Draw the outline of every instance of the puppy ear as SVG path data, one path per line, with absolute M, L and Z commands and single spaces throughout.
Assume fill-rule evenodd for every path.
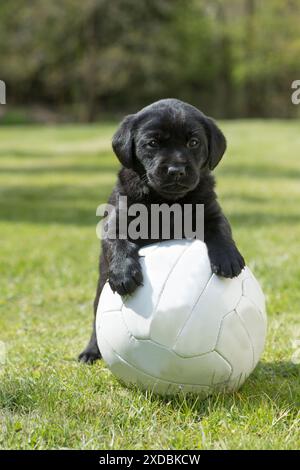
M 123 166 L 130 168 L 132 167 L 133 159 L 133 153 L 134 151 L 132 130 L 134 118 L 135 115 L 127 115 L 121 123 L 118 129 L 114 135 L 112 141 L 112 145 L 114 152 Z
M 226 141 L 225 137 L 221 131 L 212 119 L 207 117 L 205 120 L 205 124 L 208 140 L 208 165 L 210 170 L 213 170 L 218 164 L 226 150 Z

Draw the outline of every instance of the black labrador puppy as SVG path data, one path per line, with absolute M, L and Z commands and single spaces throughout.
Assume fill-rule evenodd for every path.
M 128 204 L 141 203 L 149 207 L 154 203 L 178 204 L 204 204 L 204 240 L 207 246 L 212 270 L 215 274 L 230 278 L 237 276 L 245 265 L 244 260 L 237 248 L 231 234 L 231 228 L 218 203 L 214 189 L 214 179 L 211 173 L 221 159 L 226 149 L 226 141 L 223 134 L 213 121 L 193 106 L 176 99 L 164 99 L 149 105 L 137 113 L 126 117 L 113 137 L 113 150 L 122 164 L 117 183 L 108 202 L 117 207 L 119 195 L 127 196 Z M 143 282 L 139 258 L 139 248 L 154 241 L 150 238 L 137 240 L 105 237 L 102 241 L 102 250 L 99 263 L 100 273 L 94 305 L 94 313 L 96 313 L 100 294 L 107 279 L 112 289 L 121 295 L 130 294 Z M 92 363 L 101 357 L 96 340 L 94 327 L 88 347 L 79 355 L 79 360 L 86 363 Z M 115 219 L 119 216 L 117 209 Z

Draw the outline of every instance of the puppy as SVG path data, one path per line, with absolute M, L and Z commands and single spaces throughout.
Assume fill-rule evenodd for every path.
M 122 164 L 117 183 L 108 202 L 117 207 L 119 195 L 127 196 L 128 207 L 134 203 L 141 203 L 149 207 L 154 203 L 182 204 L 204 204 L 204 240 L 207 246 L 212 270 L 215 274 L 230 278 L 237 276 L 245 265 L 244 259 L 239 252 L 232 237 L 230 225 L 220 209 L 214 190 L 214 179 L 211 172 L 218 164 L 226 149 L 226 141 L 224 135 L 212 120 L 194 107 L 176 99 L 163 99 L 148 106 L 135 114 L 125 117 L 113 138 L 112 144 L 114 152 Z M 117 239 L 103 238 L 99 267 L 100 274 L 94 304 L 95 315 L 102 289 L 107 280 L 113 290 L 121 295 L 132 294 L 143 281 L 139 257 L 139 248 L 154 241 L 150 239 Z M 79 356 L 79 360 L 86 363 L 91 363 L 102 357 L 96 343 L 95 321 L 93 331 L 87 347 Z M 117 210 L 115 217 L 120 215 Z

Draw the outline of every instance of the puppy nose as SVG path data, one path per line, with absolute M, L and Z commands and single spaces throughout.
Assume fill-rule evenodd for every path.
M 179 165 L 175 166 L 172 166 L 168 167 L 168 176 L 175 177 L 175 179 L 182 177 L 186 175 L 186 167 L 183 165 Z

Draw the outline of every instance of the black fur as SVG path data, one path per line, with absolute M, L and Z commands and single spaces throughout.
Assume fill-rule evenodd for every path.
M 214 190 L 214 179 L 211 173 L 221 159 L 226 149 L 225 137 L 213 121 L 193 106 L 174 99 L 167 99 L 156 102 L 133 115 L 126 116 L 113 138 L 112 147 L 122 165 L 116 185 L 109 200 L 116 207 L 119 195 L 127 195 L 129 205 L 138 202 L 150 207 L 151 203 L 184 204 L 204 204 L 204 233 L 213 272 L 219 275 L 231 278 L 238 275 L 244 267 L 245 263 L 232 238 L 230 226 L 219 205 Z M 94 313 L 96 313 L 100 293 L 107 279 L 112 289 L 122 295 L 131 294 L 143 282 L 138 251 L 141 246 L 156 241 L 151 239 L 143 240 L 117 239 L 103 239 L 100 260 L 100 272 L 98 286 L 94 303 Z M 95 328 L 93 332 L 89 344 L 79 357 L 82 362 L 91 363 L 101 357 L 96 341 Z

